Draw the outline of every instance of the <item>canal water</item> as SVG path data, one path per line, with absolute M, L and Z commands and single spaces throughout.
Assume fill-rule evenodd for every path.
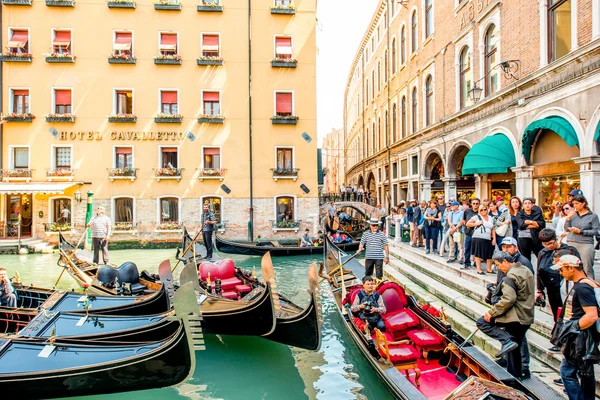
M 321 288 L 323 319 L 321 348 L 317 353 L 294 348 L 253 337 L 245 337 L 206 335 L 206 351 L 196 352 L 196 369 L 192 379 L 179 387 L 88 397 L 84 399 L 121 400 L 143 399 L 148 400 L 193 399 L 198 400 L 283 400 L 309 399 L 332 400 L 369 399 L 386 400 L 391 397 L 345 331 L 342 321 L 335 307 L 328 287 L 324 283 Z M 58 254 L 33 254 L 24 256 L 14 255 L 0 255 L 0 266 L 7 267 L 10 277 L 18 270 L 24 284 L 33 284 L 44 287 L 53 287 L 62 269 L 56 263 Z M 306 306 L 309 300 L 307 275 L 309 264 L 313 261 L 319 261 L 322 257 L 273 257 L 274 268 L 278 279 L 278 290 L 301 306 Z M 111 262 L 118 264 L 127 261 L 135 261 L 139 269 L 157 273 L 159 262 L 169 258 L 174 266 L 175 249 L 165 250 L 123 250 L 110 252 Z M 260 272 L 260 257 L 253 257 L 218 254 L 221 258 L 232 257 L 237 265 L 250 270 L 254 265 Z M 65 290 L 78 289 L 76 282 L 65 272 L 56 288 Z M 179 271 L 174 272 L 176 279 Z

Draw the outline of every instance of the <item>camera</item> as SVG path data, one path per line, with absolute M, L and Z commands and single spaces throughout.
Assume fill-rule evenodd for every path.
M 536 298 L 535 302 L 535 306 L 541 307 L 544 308 L 546 307 L 546 301 L 544 297 L 538 297 L 540 298 Z
M 490 283 L 486 285 L 487 292 L 488 292 L 485 298 L 485 301 L 486 303 L 491 305 L 492 303 L 492 297 L 494 293 L 496 290 L 496 284 Z

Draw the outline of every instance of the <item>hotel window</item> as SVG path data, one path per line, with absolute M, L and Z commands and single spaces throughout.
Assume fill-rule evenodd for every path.
M 72 91 L 69 89 L 54 89 L 54 98 L 55 106 L 54 113 L 59 114 L 72 114 Z
M 402 138 L 406 137 L 407 131 L 407 103 L 406 96 L 403 96 L 401 102 L 401 136 Z
M 400 48 L 400 64 L 402 65 L 406 63 L 406 28 L 407 27 L 403 26 L 401 31 Z
M 293 149 L 289 148 L 276 148 L 277 156 L 277 169 L 281 171 L 284 170 L 292 170 L 294 165 L 293 160 Z
M 174 222 L 178 223 L 179 221 L 178 211 L 179 199 L 172 197 L 168 197 L 159 199 L 160 205 L 160 223 L 170 222 Z
M 431 124 L 434 120 L 433 109 L 434 105 L 433 104 L 433 80 L 431 74 L 426 78 L 425 87 L 425 125 L 427 126 Z
M 133 151 L 132 147 L 115 147 L 115 168 L 133 168 Z
M 485 62 L 484 60 L 486 81 L 485 88 L 485 95 L 487 96 L 494 93 L 498 90 L 499 85 L 500 73 L 497 67 L 498 63 L 497 45 L 497 41 L 496 37 L 497 33 L 496 27 L 493 23 L 488 29 L 485 36 Z
M 115 90 L 115 112 L 120 115 L 127 114 L 133 114 L 133 90 Z
M 161 147 L 160 159 L 160 166 L 163 168 L 178 168 L 178 147 Z
M 295 217 L 294 208 L 294 198 L 289 196 L 282 196 L 276 198 L 276 206 L 277 222 L 286 221 L 294 221 Z
M 202 199 L 202 205 L 207 204 L 208 204 L 209 208 L 209 210 L 213 213 L 217 223 L 222 223 L 221 200 L 219 197 L 206 197 Z
M 69 224 L 71 221 L 71 199 L 63 198 L 58 199 L 51 199 L 52 207 L 52 218 L 51 216 L 52 223 L 56 223 Z M 67 209 L 69 211 L 63 211 Z
M 275 42 L 275 59 L 281 59 L 288 60 L 292 59 L 292 38 L 288 36 L 289 37 L 276 37 Z
M 134 199 L 130 198 L 114 198 L 114 223 L 129 223 L 134 221 L 133 214 L 134 216 Z
M 433 0 L 425 0 L 425 37 L 427 38 L 432 35 L 434 30 L 433 21 Z
M 288 7 L 291 5 L 293 5 L 293 0 L 275 0 L 275 5 L 278 6 L 283 6 Z
M 571 13 L 571 0 L 549 0 L 548 5 L 548 40 L 549 62 L 551 62 L 566 55 L 571 49 L 571 44 L 572 40 L 571 35 L 571 26 L 572 22 Z
M 160 33 L 159 53 L 162 55 L 174 55 L 178 54 L 177 41 L 178 37 L 177 33 Z
M 293 115 L 293 94 L 289 92 L 276 92 L 276 115 L 284 117 Z
M 12 150 L 12 160 L 14 169 L 29 169 L 29 147 L 14 147 Z
M 412 132 L 410 133 L 415 133 L 418 129 L 418 106 L 417 89 L 415 86 L 412 91 L 412 96 L 411 94 L 412 101 L 411 108 Z
M 53 33 L 54 35 L 52 43 L 53 52 L 60 54 L 72 54 L 71 43 L 71 30 L 54 30 Z
M 212 92 L 204 91 L 202 95 L 203 95 L 203 103 L 204 115 L 209 115 L 216 116 L 221 114 L 220 99 L 220 92 Z
M 396 39 L 394 38 L 392 42 L 391 59 L 392 74 L 394 74 L 396 73 L 397 63 L 396 43 Z
M 166 91 L 161 91 L 161 112 L 164 114 L 169 114 L 173 115 L 178 114 L 178 95 L 177 91 L 168 91 L 164 90 Z
M 54 163 L 56 169 L 70 169 L 72 165 L 72 147 L 54 147 Z
M 460 109 L 464 108 L 470 103 L 468 98 L 471 87 L 471 58 L 469 48 L 465 47 L 462 51 L 460 55 L 459 68 L 460 66 L 459 75 L 460 104 Z
M 204 147 L 203 150 L 203 163 L 205 169 L 221 169 L 221 149 L 217 147 L 216 148 L 210 147 Z
M 412 13 L 411 22 L 411 53 L 413 53 L 417 51 L 418 47 L 418 26 L 417 15 L 416 11 Z
M 132 49 L 133 41 L 133 32 L 115 32 L 114 38 L 113 49 L 113 54 L 126 55 L 133 55 L 133 47 Z
M 214 57 L 218 58 L 220 55 L 220 40 L 219 35 L 215 34 L 202 34 L 202 57 Z
M 11 89 L 12 104 L 11 105 L 12 107 L 10 112 L 20 114 L 29 114 L 29 90 Z
M 29 30 L 24 30 L 10 29 L 9 35 L 10 37 L 7 46 L 8 51 L 12 53 L 29 53 Z

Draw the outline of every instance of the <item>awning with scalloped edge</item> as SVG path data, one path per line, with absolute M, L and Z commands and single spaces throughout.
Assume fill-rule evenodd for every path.
M 572 125 L 564 118 L 556 116 L 550 116 L 530 123 L 523 134 L 522 145 L 522 153 L 529 164 L 532 149 L 536 139 L 541 130 L 547 129 L 552 131 L 559 135 L 570 147 L 577 145 L 579 147 L 577 135 Z
M 501 173 L 506 173 L 511 168 L 516 166 L 516 159 L 512 144 L 508 138 L 503 134 L 495 134 L 486 137 L 472 147 L 464 158 L 462 171 L 462 175 Z

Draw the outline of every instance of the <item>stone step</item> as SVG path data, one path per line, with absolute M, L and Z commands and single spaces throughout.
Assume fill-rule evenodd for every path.
M 418 271 L 455 290 L 469 298 L 487 307 L 484 300 L 487 294 L 486 284 L 496 282 L 496 274 L 492 275 L 482 276 L 475 273 L 471 270 L 460 270 L 459 264 L 449 264 L 435 260 L 420 254 L 412 248 L 408 247 L 397 248 L 395 245 L 390 247 L 390 254 L 394 257 Z M 536 307 L 535 323 L 531 328 L 549 339 L 554 323 L 552 315 Z

